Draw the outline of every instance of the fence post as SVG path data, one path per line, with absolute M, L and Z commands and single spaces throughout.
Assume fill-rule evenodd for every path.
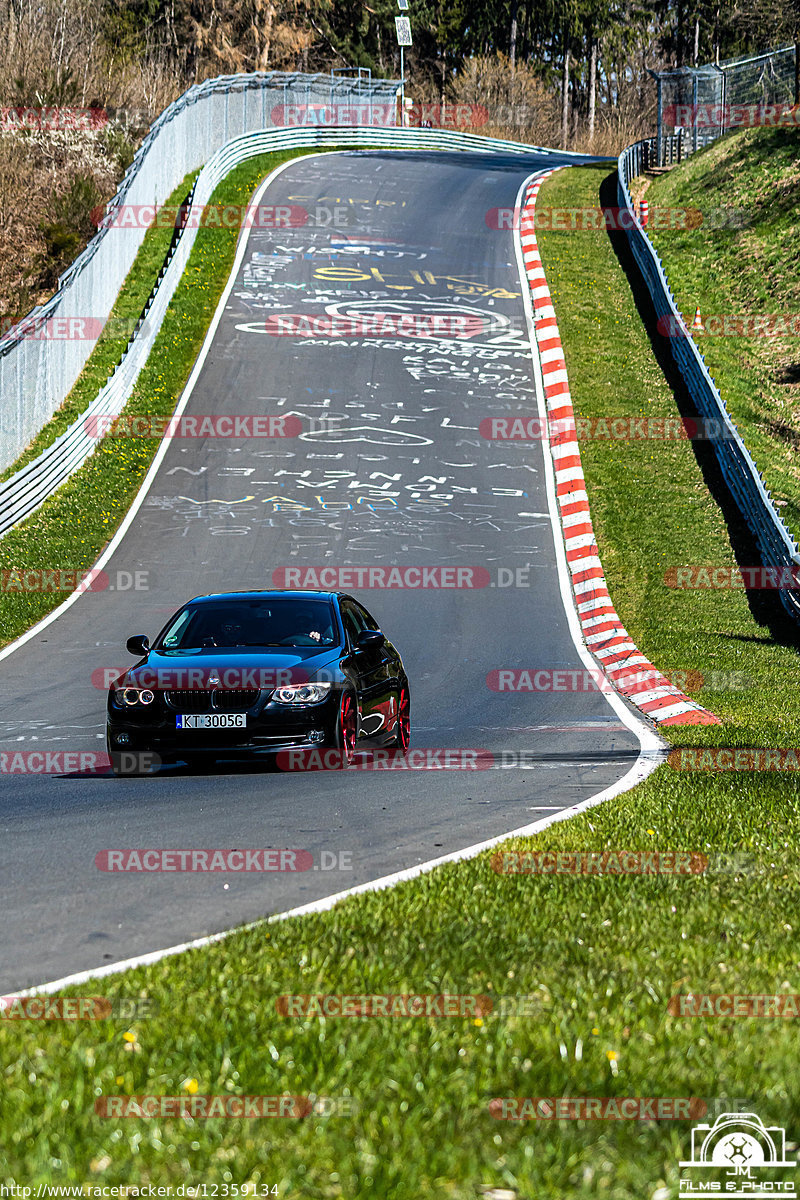
M 662 80 L 660 74 L 657 77 L 657 166 L 663 166 L 663 120 L 662 97 Z

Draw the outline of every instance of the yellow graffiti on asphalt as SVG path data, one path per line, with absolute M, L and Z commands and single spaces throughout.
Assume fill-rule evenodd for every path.
M 411 282 L 399 283 L 389 283 L 388 279 L 405 278 L 397 273 L 381 273 L 375 267 L 365 271 L 354 267 L 331 266 L 317 268 L 314 273 L 315 279 L 345 282 L 370 281 L 376 280 L 388 289 L 406 291 L 443 284 L 446 289 L 460 295 L 466 295 L 512 299 L 519 297 L 519 292 L 497 287 L 491 287 L 479 281 L 461 277 L 449 276 L 436 276 L 430 271 L 410 271 L 407 277 Z
M 237 500 L 212 499 L 200 500 L 190 497 L 179 495 L 177 499 L 186 501 L 197 504 L 221 504 L 228 505 L 241 504 L 255 499 L 255 495 L 249 495 Z

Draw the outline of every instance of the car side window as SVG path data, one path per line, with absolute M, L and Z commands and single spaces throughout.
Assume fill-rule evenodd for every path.
M 348 603 L 341 603 L 341 614 L 344 627 L 351 647 L 355 647 L 358 641 L 358 637 L 364 626 L 358 618 L 355 609 L 355 605 Z
M 358 603 L 354 602 L 353 607 L 361 620 L 363 628 L 374 631 L 378 631 L 380 627 L 373 617 Z

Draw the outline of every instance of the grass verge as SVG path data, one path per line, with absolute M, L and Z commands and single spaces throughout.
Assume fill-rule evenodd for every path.
M 594 525 L 612 598 L 635 643 L 661 670 L 686 677 L 687 691 L 721 717 L 724 725 L 662 730 L 675 743 L 775 746 L 791 745 L 800 727 L 800 671 L 795 630 L 788 627 L 772 597 L 755 598 L 739 589 L 678 590 L 667 585 L 668 571 L 693 563 L 734 568 L 749 553 L 746 532 L 730 510 L 710 448 L 685 440 L 599 437 L 582 440 L 581 451 Z M 636 303 L 644 297 L 627 254 L 627 238 L 598 231 L 547 231 L 540 235 L 541 251 L 559 322 L 576 416 L 591 420 L 674 419 L 680 415 L 673 392 L 654 352 Z M 597 204 L 602 190 L 605 202 L 613 203 L 613 180 L 604 167 L 557 172 L 542 189 L 540 204 L 553 207 Z M 623 256 L 636 292 L 620 266 L 616 251 Z M 662 360 L 671 372 L 667 351 Z
M 154 439 L 108 437 L 100 443 L 95 453 L 42 507 L 0 539 L 0 571 L 32 569 L 82 571 L 89 569 L 121 523 L 160 444 Z M 124 411 L 130 416 L 170 416 L 185 385 L 230 272 L 237 243 L 236 229 L 199 228 L 187 267 L 173 297 L 153 349 Z M 13 469 L 37 454 L 78 417 L 102 387 L 128 338 L 103 335 L 64 405 Z M 171 236 L 170 228 L 150 230 L 111 314 L 118 325 L 138 316 L 162 264 Z M 67 593 L 10 591 L 0 592 L 0 644 L 11 642 L 65 599 Z M 236 167 L 215 189 L 211 204 L 246 204 L 260 180 L 280 163 L 312 151 L 293 150 L 257 156 Z M 166 203 L 178 204 L 191 187 L 190 176 Z
M 797 991 L 800 804 L 796 775 L 678 772 L 665 765 L 633 792 L 514 846 L 544 850 L 685 850 L 709 855 L 709 870 L 683 877 L 496 873 L 489 856 L 444 868 L 387 892 L 353 898 L 328 913 L 239 932 L 224 942 L 71 993 L 151 997 L 160 1013 L 131 1023 L 0 1023 L 2 1182 L 188 1185 L 241 1186 L 312 1198 L 600 1197 L 663 1200 L 679 1195 L 679 1160 L 688 1156 L 689 1121 L 497 1121 L 488 1108 L 492 1097 L 698 1097 L 707 1103 L 710 1117 L 733 1106 L 752 1110 L 795 1135 L 800 1127 L 800 1086 L 794 1068 L 797 1032 L 789 1020 L 671 1016 L 667 1004 L 674 993 L 773 993 Z M 729 535 L 690 443 L 591 443 L 583 446 L 590 499 L 611 590 L 620 614 L 659 667 L 744 670 L 754 686 L 705 696 L 726 719 L 722 730 L 689 728 L 681 737 L 789 745 L 799 734 L 795 653 L 754 618 L 742 593 L 669 593 L 648 562 L 734 556 Z M 561 325 L 577 415 L 675 415 L 674 401 L 655 363 L 625 275 L 605 233 L 552 233 L 542 237 L 543 256 Z M 104 1119 L 93 1114 L 96 1097 L 145 1094 L 288 1094 L 330 1097 L 332 1115 L 290 1120 Z M 279 1015 L 279 994 L 445 993 L 527 998 L 529 1013 L 451 1018 L 329 1018 Z M 585 167 L 558 173 L 541 191 L 543 206 L 595 204 L 605 172 Z
M 650 236 L 662 259 L 680 311 L 692 317 L 698 305 L 704 317 L 790 314 L 795 324 L 794 336 L 714 336 L 695 334 L 707 366 L 795 538 L 800 538 L 800 342 L 800 252 L 798 245 L 800 198 L 800 136 L 795 129 L 742 130 L 717 142 L 678 165 L 649 187 L 647 197 L 652 206 L 667 208 L 699 208 L 707 218 L 693 230 L 654 229 Z M 720 217 L 729 221 L 731 228 L 717 228 Z

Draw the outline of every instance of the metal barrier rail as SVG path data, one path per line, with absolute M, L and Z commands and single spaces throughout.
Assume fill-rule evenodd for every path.
M 704 359 L 678 310 L 660 259 L 634 212 L 629 182 L 654 162 L 652 138 L 628 147 L 618 159 L 618 205 L 631 213 L 626 228 L 630 247 L 641 273 L 658 317 L 666 319 L 672 332 L 669 342 L 672 355 L 701 417 L 714 422 L 721 433 L 711 441 L 724 478 L 735 502 L 757 544 L 763 566 L 793 572 L 800 578 L 800 557 L 797 544 L 772 503 L 771 496 L 727 409 L 726 405 L 706 367 Z M 781 588 L 779 593 L 783 604 L 792 617 L 800 620 L 800 591 Z
M 151 351 L 168 306 L 186 266 L 198 230 L 193 222 L 182 230 L 170 249 L 170 256 L 146 306 L 146 314 L 108 383 L 74 424 L 35 459 L 0 485 L 0 536 L 36 509 L 84 462 L 98 445 L 92 431 L 101 417 L 112 418 L 121 412 Z M 245 134 L 229 142 L 212 157 L 196 179 L 191 204 L 198 207 L 207 204 L 220 181 L 238 164 L 258 154 L 290 148 L 354 146 L 401 149 L 470 151 L 489 154 L 544 155 L 587 162 L 586 156 L 508 141 L 448 131 L 354 126 L 337 128 L 262 130 Z
M 143 220 L 120 222 L 112 232 L 108 227 L 120 213 L 128 218 L 138 210 L 162 204 L 186 175 L 198 169 L 233 138 L 249 132 L 284 126 L 299 115 L 348 125 L 358 120 L 370 126 L 395 126 L 399 81 L 324 76 L 298 73 L 264 72 L 219 77 L 191 87 L 158 117 L 136 153 L 91 242 L 59 279 L 59 288 L 45 305 L 36 308 L 0 337 L 0 471 L 12 465 L 65 400 L 92 351 L 103 324 L 134 261 L 146 231 Z

